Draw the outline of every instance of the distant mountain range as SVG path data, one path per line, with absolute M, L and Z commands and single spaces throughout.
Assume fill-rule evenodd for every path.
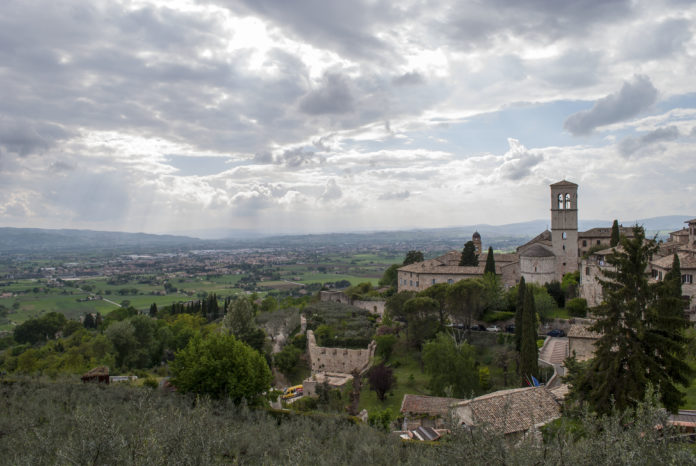
M 60 230 L 0 227 L 0 252 L 11 253 L 33 252 L 122 251 L 142 251 L 206 249 L 220 249 L 246 247 L 298 247 L 377 246 L 392 245 L 398 248 L 407 248 L 431 250 L 459 246 L 469 239 L 475 230 L 481 234 L 484 244 L 499 248 L 512 248 L 535 236 L 549 227 L 549 220 L 533 220 L 531 221 L 500 225 L 481 224 L 456 227 L 405 230 L 270 236 L 247 230 L 210 230 L 191 232 L 189 236 L 65 229 Z M 649 235 L 665 237 L 667 233 L 684 227 L 684 222 L 693 217 L 677 215 L 619 221 L 624 226 L 630 226 L 636 223 L 645 227 Z M 610 227 L 613 221 L 591 220 L 581 220 L 578 227 L 582 231 L 596 227 Z

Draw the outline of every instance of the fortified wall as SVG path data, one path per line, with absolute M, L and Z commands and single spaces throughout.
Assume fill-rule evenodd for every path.
M 351 300 L 351 298 L 341 291 L 320 291 L 320 300 L 327 302 L 335 302 L 353 306 L 362 309 L 366 310 L 371 313 L 382 317 L 384 313 L 386 300 Z
M 374 355 L 376 346 L 376 342 L 372 340 L 366 349 L 356 349 L 334 348 L 323 347 L 317 346 L 313 331 L 307 330 L 307 347 L 311 365 L 312 374 L 320 372 L 326 372 L 348 374 L 355 370 L 361 373 L 369 367 L 370 361 Z

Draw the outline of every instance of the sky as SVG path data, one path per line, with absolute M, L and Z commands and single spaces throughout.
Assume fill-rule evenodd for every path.
M 564 179 L 578 183 L 580 219 L 629 219 L 678 214 L 696 216 L 696 2 L 673 0 L 575 0 L 400 1 L 254 0 L 3 0 L 0 5 L 0 226 L 176 233 L 215 229 L 256 231 L 268 234 L 402 229 L 509 223 L 549 218 L 551 183 Z

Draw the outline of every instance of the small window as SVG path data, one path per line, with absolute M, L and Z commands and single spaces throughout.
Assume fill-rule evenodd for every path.
M 601 244 L 601 241 L 600 240 L 596 240 L 596 244 L 599 245 Z
M 413 282 L 414 281 L 410 280 L 410 286 L 413 286 Z
M 587 240 L 583 240 L 582 242 L 582 246 L 585 247 L 587 246 Z
M 588 267 L 586 267 L 585 270 L 585 274 L 589 276 L 590 272 L 590 268 Z
M 564 232 L 562 232 L 562 239 L 565 239 L 563 240 L 567 239 L 567 234 L 564 230 Z
M 563 196 L 564 195 L 560 194 L 558 196 L 558 209 L 563 209 L 563 204 L 564 206 L 563 200 Z
M 434 285 L 436 283 L 436 279 L 432 279 L 432 284 Z
M 562 249 L 565 251 L 566 248 L 565 245 L 562 245 Z
M 690 274 L 686 274 L 682 275 L 682 283 L 687 284 L 692 284 L 693 282 L 693 276 Z
M 448 279 L 447 283 L 450 284 L 454 283 L 453 282 L 453 279 Z
M 418 287 L 419 285 L 419 281 L 416 281 L 415 286 Z
M 565 208 L 567 209 L 571 209 L 571 198 L 570 194 L 565 194 Z
M 661 282 L 663 276 L 662 271 L 659 271 L 658 278 Z

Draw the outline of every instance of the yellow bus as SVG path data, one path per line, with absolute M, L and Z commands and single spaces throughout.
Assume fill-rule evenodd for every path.
M 286 388 L 282 396 L 283 399 L 288 399 L 303 395 L 303 386 L 301 385 L 296 385 Z

